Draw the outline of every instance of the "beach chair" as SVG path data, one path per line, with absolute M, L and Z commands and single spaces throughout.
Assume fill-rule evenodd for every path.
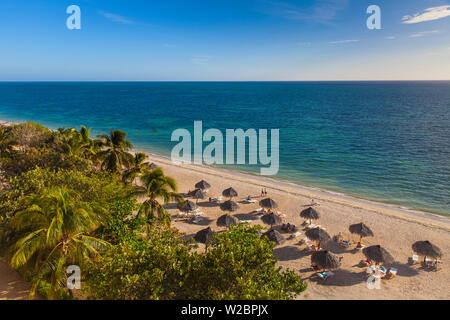
M 264 209 L 263 208 L 259 208 L 257 209 L 256 209 L 252 212 L 258 213 L 262 213 Z
M 313 229 L 317 227 L 315 224 L 311 224 L 307 226 L 307 229 Z
M 391 267 L 384 278 L 388 280 L 391 279 L 397 275 L 398 269 L 396 268 Z
M 292 239 L 299 237 L 302 233 L 300 232 L 296 232 L 293 234 L 288 238 L 289 240 Z
M 317 274 L 321 279 L 325 280 L 333 276 L 334 274 L 333 272 L 329 271 L 327 272 L 318 272 Z
M 339 245 L 344 248 L 349 248 L 351 244 L 349 240 L 341 240 L 343 241 L 338 242 Z
M 408 259 L 408 263 L 411 265 L 418 264 L 419 262 L 419 256 L 417 255 L 411 255 L 413 256 Z

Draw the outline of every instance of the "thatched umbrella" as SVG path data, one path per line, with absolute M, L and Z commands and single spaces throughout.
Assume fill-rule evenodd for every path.
M 390 253 L 379 245 L 374 245 L 363 249 L 363 254 L 365 255 L 368 260 L 373 261 L 377 264 L 379 263 L 390 264 L 394 262 L 394 259 Z
M 307 219 L 309 219 L 309 223 L 311 224 L 312 220 L 316 220 L 319 219 L 319 214 L 316 210 L 311 207 L 307 208 L 300 212 L 300 217 Z
M 189 195 L 190 196 L 195 199 L 196 199 L 196 202 L 198 202 L 198 199 L 204 199 L 205 197 L 205 196 L 204 192 L 200 189 L 196 189 L 196 190 L 190 192 Z
M 197 209 L 197 205 L 193 202 L 189 200 L 186 200 L 182 202 L 179 207 L 180 210 L 186 212 L 191 212 Z
M 264 215 L 261 219 L 264 223 L 272 226 L 274 225 L 278 225 L 282 223 L 282 221 L 281 217 L 273 213 L 268 214 Z
M 272 229 L 271 229 L 266 232 L 262 234 L 261 239 L 262 239 L 266 236 L 270 242 L 271 241 L 272 241 L 276 243 L 277 245 L 280 244 L 284 243 L 286 241 L 284 237 L 281 234 L 281 233 L 276 230 Z
M 340 260 L 336 255 L 329 251 L 323 250 L 312 253 L 311 257 L 311 261 L 313 265 L 317 265 L 320 269 L 337 269 L 341 265 Z
M 234 197 L 237 197 L 238 195 L 237 191 L 231 187 L 229 188 L 224 190 L 222 193 L 223 196 L 226 197 L 230 198 L 230 199 Z
M 203 180 L 199 181 L 199 182 L 195 184 L 195 188 L 197 189 L 206 190 L 210 188 L 212 186 L 209 183 L 204 180 Z
M 267 198 L 262 200 L 258 203 L 264 208 L 273 209 L 278 208 L 278 204 L 272 199 L 271 198 Z
M 362 239 L 363 237 L 374 236 L 374 235 L 371 229 L 366 225 L 362 222 L 361 223 L 353 224 L 349 226 L 349 230 L 352 234 L 356 234 L 360 235 L 360 238 L 359 243 L 361 244 Z
M 238 225 L 240 221 L 239 220 L 239 219 L 235 217 L 228 214 L 225 214 L 218 218 L 217 223 L 216 221 L 217 226 L 228 227 L 231 225 Z
M 197 242 L 204 243 L 210 243 L 214 242 L 215 239 L 214 238 L 215 232 L 209 227 L 208 227 L 197 232 L 194 238 Z
M 320 248 L 320 244 L 328 241 L 332 239 L 331 238 L 329 234 L 324 230 L 320 228 L 313 228 L 315 229 L 310 229 L 305 232 L 305 235 L 310 239 L 314 241 L 316 241 L 316 245 Z
M 233 212 L 237 210 L 239 207 L 240 206 L 236 203 L 230 200 L 228 200 L 220 204 L 220 206 L 221 210 L 229 212 Z
M 412 246 L 412 248 L 417 254 L 425 256 L 424 257 L 424 261 L 425 263 L 427 257 L 432 257 L 430 258 L 436 259 L 440 258 L 442 255 L 441 249 L 433 244 L 427 240 L 425 241 L 419 241 L 415 242 Z

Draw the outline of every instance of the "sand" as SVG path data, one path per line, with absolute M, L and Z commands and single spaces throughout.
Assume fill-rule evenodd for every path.
M 450 260 L 448 254 L 450 247 L 450 219 L 446 217 L 360 199 L 322 190 L 310 188 L 260 177 L 203 166 L 191 165 L 175 165 L 168 159 L 152 155 L 151 160 L 162 167 L 167 175 L 174 177 L 178 183 L 179 192 L 184 193 L 194 189 L 195 183 L 203 179 L 212 184 L 207 196 L 214 197 L 219 196 L 223 190 L 231 186 L 237 190 L 239 194 L 237 201 L 240 207 L 236 213 L 243 221 L 257 218 L 251 212 L 261 206 L 257 204 L 244 204 L 239 202 L 249 195 L 259 201 L 262 187 L 266 188 L 269 196 L 279 204 L 278 211 L 285 215 L 284 220 L 299 227 L 302 235 L 295 239 L 288 240 L 282 245 L 275 247 L 274 252 L 280 266 L 292 269 L 299 273 L 308 284 L 308 289 L 297 298 L 301 299 L 450 299 L 450 275 L 447 271 Z M 316 223 L 326 228 L 327 232 L 332 236 L 342 232 L 344 236 L 357 242 L 358 236 L 349 234 L 348 225 L 364 221 L 373 231 L 375 236 L 362 240 L 366 246 L 379 244 L 390 252 L 397 261 L 391 266 L 398 268 L 398 276 L 389 280 L 382 280 L 381 289 L 367 289 L 366 284 L 366 269 L 356 265 L 365 257 L 353 244 L 349 249 L 343 249 L 333 242 L 329 242 L 324 248 L 332 251 L 343 257 L 341 269 L 335 271 L 335 276 L 324 281 L 316 278 L 310 267 L 310 255 L 304 252 L 305 245 L 299 245 L 299 241 L 304 237 L 303 220 L 298 213 L 310 204 L 312 198 L 319 204 L 316 208 L 322 216 Z M 442 270 L 436 272 L 426 270 L 419 264 L 410 266 L 407 259 L 413 255 L 411 244 L 419 240 L 428 240 L 440 247 L 444 254 Z M 216 220 L 223 213 L 217 205 L 210 204 L 207 199 L 198 202 L 205 219 L 197 225 L 174 217 L 179 212 L 172 203 L 166 207 L 173 216 L 173 225 L 186 235 L 191 236 L 207 226 L 211 226 L 215 231 L 224 229 L 216 226 Z M 250 223 L 264 225 L 259 218 Z

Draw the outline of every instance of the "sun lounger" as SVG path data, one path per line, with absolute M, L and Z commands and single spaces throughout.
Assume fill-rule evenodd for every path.
M 201 217 L 195 217 L 190 221 L 195 224 L 196 224 L 203 220 L 203 218 Z
M 306 227 L 309 229 L 313 229 L 317 227 L 315 224 L 311 224 Z
M 264 211 L 264 209 L 263 208 L 260 208 L 256 209 L 252 212 L 259 213 L 260 213 Z
M 333 272 L 329 271 L 327 272 L 320 272 L 316 274 L 320 277 L 320 278 L 325 280 L 333 276 L 334 274 Z
M 351 247 L 349 246 L 351 245 L 350 241 L 346 240 L 342 240 L 344 241 L 340 241 L 339 244 L 341 246 L 345 248 Z
M 396 268 L 391 267 L 387 273 L 385 277 L 385 279 L 390 279 L 397 275 L 398 269 Z
M 254 220 L 240 220 L 241 223 L 250 223 Z
M 253 199 L 246 199 L 244 200 L 243 201 L 243 202 L 248 203 L 254 203 L 257 201 Z

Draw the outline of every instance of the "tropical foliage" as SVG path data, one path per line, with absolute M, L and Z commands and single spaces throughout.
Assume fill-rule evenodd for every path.
M 31 122 L 27 122 L 0 129 L 0 255 L 26 279 L 32 282 L 31 298 L 38 292 L 41 296 L 51 299 L 67 299 L 85 297 L 96 299 L 290 299 L 307 288 L 295 272 L 278 268 L 272 252 L 273 245 L 257 237 L 258 229 L 240 225 L 216 236 L 216 242 L 200 253 L 192 242 L 183 239 L 182 234 L 172 227 L 165 206 L 170 203 L 180 203 L 182 199 L 174 179 L 165 175 L 161 168 L 152 169 L 143 153 L 131 154 L 132 144 L 126 138 L 126 133 L 119 130 L 111 130 L 108 135 L 102 135 L 95 139 L 91 139 L 91 130 L 86 127 L 52 130 Z M 78 265 L 82 271 L 83 290 L 74 292 L 67 288 L 67 268 L 71 265 Z

